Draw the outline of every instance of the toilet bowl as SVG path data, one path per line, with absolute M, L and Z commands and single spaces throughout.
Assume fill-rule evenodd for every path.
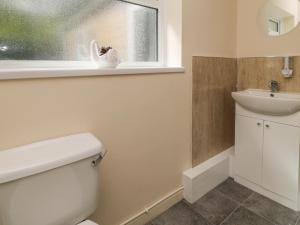
M 98 225 L 86 219 L 96 210 L 99 190 L 99 162 L 104 156 L 105 150 L 101 142 L 91 134 L 84 133 L 37 143 L 8 150 L 0 151 L 0 225 Z

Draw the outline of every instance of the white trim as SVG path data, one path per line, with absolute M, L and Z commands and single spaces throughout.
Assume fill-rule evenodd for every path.
M 123 1 L 136 4 L 148 7 L 159 9 L 161 2 L 161 1 L 165 1 L 163 0 L 120 0 Z
M 229 170 L 230 172 L 230 159 L 233 153 L 233 146 L 227 150 L 197 166 L 188 170 L 183 173 L 184 198 L 190 203 L 194 203 L 195 202 L 207 193 L 226 180 L 230 175 Z
M 282 25 L 281 24 L 281 20 L 276 18 L 270 18 L 268 21 L 268 22 L 272 22 L 277 24 L 278 28 L 278 31 L 276 31 L 270 30 L 270 24 L 268 24 L 269 31 L 269 35 L 273 36 L 277 36 L 281 34 Z
M 96 63 L 95 65 L 93 61 L 67 61 L 45 60 L 0 60 L 0 72 L 1 70 L 20 69 L 36 69 L 57 68 L 61 68 L 65 69 L 70 68 L 96 68 Z
M 166 39 L 167 31 L 166 32 L 167 19 L 165 15 L 166 8 L 164 4 L 166 0 L 124 0 L 124 1 L 130 2 L 148 7 L 159 9 L 158 18 L 158 62 L 127 62 L 123 63 L 116 69 L 102 69 L 96 68 L 93 62 L 87 61 L 83 62 L 75 61 L 51 61 L 29 60 L 0 60 L 0 79 L 12 79 L 35 78 L 53 77 L 86 76 L 111 75 L 149 74 L 164 73 L 183 73 L 184 69 L 181 65 L 173 64 L 169 68 L 167 65 L 167 43 Z
M 96 66 L 98 65 L 92 61 L 54 61 L 48 60 L 50 61 L 34 60 L 0 60 L 0 72 L 1 70 L 18 69 L 40 69 L 55 68 L 53 69 L 61 68 L 65 69 L 70 68 L 93 69 L 95 68 L 102 69 Z M 163 65 L 159 62 L 125 62 L 120 64 L 116 67 L 119 69 L 124 68 L 155 68 L 168 67 Z
M 152 67 L 150 68 L 157 67 L 168 67 L 164 65 L 163 65 L 159 62 L 124 62 L 126 63 L 122 63 L 117 67 L 120 68 L 133 68 L 148 67 Z
M 138 213 L 120 224 L 121 225 L 128 225 L 145 224 L 159 215 L 164 212 L 169 208 L 171 207 L 183 199 L 182 194 L 183 187 L 180 187 L 168 194 L 154 203 L 147 207 L 146 207 Z
M 229 156 L 229 175 L 232 179 L 234 176 L 234 170 L 235 166 L 234 164 L 235 150 L 235 146 L 233 146 Z
M 88 76 L 121 75 L 147 74 L 151 74 L 174 73 L 184 73 L 184 67 L 146 67 L 126 68 L 106 69 L 88 68 L 84 68 L 48 68 L 26 69 L 0 69 L 0 80 L 16 79 L 39 78 L 62 77 L 73 77 Z
M 146 67 L 148 63 L 156 65 L 165 66 L 167 61 L 166 56 L 167 46 L 165 41 L 166 39 L 166 27 L 167 21 L 165 15 L 164 0 L 125 0 L 125 1 L 140 5 L 147 7 L 153 8 L 158 10 L 158 14 L 157 29 L 158 32 L 157 37 L 157 47 L 158 61 L 156 62 L 142 62 L 139 64 L 144 64 Z M 131 63 L 129 62 L 124 64 L 128 64 L 131 65 Z
M 235 182 L 236 182 L 266 197 L 283 205 L 296 211 L 300 211 L 300 207 L 297 202 L 298 201 L 293 201 L 283 196 L 277 194 L 266 189 L 261 186 L 250 181 L 242 177 L 237 175 L 235 171 L 237 170 L 235 166 L 235 160 L 234 152 L 232 152 L 230 156 L 230 162 L 229 160 L 230 165 L 229 170 L 230 177 L 233 177 Z
M 166 33 L 167 35 L 166 28 L 167 20 L 165 16 L 165 11 L 164 6 L 163 4 L 165 0 L 160 0 L 155 2 L 157 2 L 158 15 L 157 28 L 157 43 L 158 41 L 157 45 L 158 63 L 164 66 L 167 66 L 167 59 L 166 57 L 167 45 L 165 41 L 166 39 Z
M 157 61 L 153 62 L 125 62 L 121 65 L 127 67 L 129 67 L 143 65 L 141 66 L 147 67 L 148 65 L 153 66 L 166 66 L 166 60 L 164 54 L 166 46 L 167 47 L 163 42 L 164 36 L 164 32 L 163 27 L 166 22 L 164 19 L 164 15 L 163 4 L 164 0 L 120 0 L 122 1 L 135 4 L 146 7 L 152 8 L 157 10 L 157 47 Z M 129 23 L 131 23 L 132 22 L 130 18 Z M 128 43 L 128 44 L 130 48 L 130 44 Z

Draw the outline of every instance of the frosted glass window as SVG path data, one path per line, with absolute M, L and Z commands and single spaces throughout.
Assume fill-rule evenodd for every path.
M 110 46 L 116 49 L 120 53 L 123 62 L 153 62 L 158 61 L 158 9 L 143 6 L 119 0 L 0 0 L 0 60 L 52 60 L 75 61 L 90 61 L 90 41 L 97 40 L 100 46 Z

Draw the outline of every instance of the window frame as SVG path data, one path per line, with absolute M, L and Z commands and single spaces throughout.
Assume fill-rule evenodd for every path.
M 122 68 L 126 69 L 130 68 L 153 67 L 162 67 L 166 65 L 165 62 L 166 62 L 165 58 L 163 40 L 164 35 L 163 32 L 163 13 L 162 2 L 165 0 L 118 0 L 120 1 L 139 5 L 151 8 L 158 10 L 157 25 L 157 41 L 158 61 L 152 62 L 123 62 L 117 67 L 122 69 Z M 54 68 L 63 69 L 73 68 L 88 69 L 95 69 L 96 67 L 92 60 L 90 61 L 78 61 L 56 60 L 0 60 L 0 70 L 5 69 L 27 69 L 25 70 L 31 69 L 35 70 L 36 69 L 56 69 Z M 102 68 L 97 68 L 100 70 Z
M 114 69 L 99 68 L 91 61 L 58 61 L 20 60 L 0 60 L 0 80 L 26 79 L 45 78 L 72 77 L 103 76 L 128 75 L 168 74 L 181 74 L 185 72 L 181 59 L 182 55 L 181 49 L 182 47 L 182 30 L 180 21 L 182 20 L 181 14 L 177 17 L 181 19 L 175 23 L 179 25 L 176 29 L 177 40 L 180 40 L 179 46 L 176 45 L 175 52 L 178 57 L 174 62 L 174 57 L 167 57 L 171 54 L 174 55 L 173 50 L 170 54 L 170 47 L 167 40 L 171 37 L 167 27 L 168 24 L 174 22 L 175 17 L 169 18 L 166 12 L 170 10 L 166 3 L 167 0 L 119 0 L 122 1 L 158 9 L 158 24 L 157 28 L 158 32 L 158 62 L 146 62 L 124 63 Z M 181 13 L 181 6 L 181 2 L 175 10 L 180 10 L 175 13 Z M 174 44 L 172 37 L 170 42 Z
M 281 33 L 281 20 L 276 18 L 269 18 L 269 23 L 271 22 L 275 24 L 276 24 L 276 25 L 278 29 L 278 31 L 276 31 L 269 29 L 269 33 L 271 33 L 273 35 L 280 35 Z
M 151 8 L 158 10 L 157 23 L 157 41 L 158 61 L 156 62 L 127 62 L 121 63 L 118 67 L 118 68 L 147 67 L 162 67 L 166 66 L 166 53 L 165 55 L 166 50 L 163 48 L 167 48 L 164 44 L 164 29 L 163 29 L 165 21 L 164 18 L 164 13 L 163 4 L 164 0 L 119 0 L 121 1 L 139 5 Z

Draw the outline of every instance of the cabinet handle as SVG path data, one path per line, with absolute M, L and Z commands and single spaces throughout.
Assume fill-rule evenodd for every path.
M 257 126 L 261 126 L 261 123 L 259 122 L 258 121 Z
M 270 125 L 266 124 L 265 126 L 266 128 L 270 128 Z

